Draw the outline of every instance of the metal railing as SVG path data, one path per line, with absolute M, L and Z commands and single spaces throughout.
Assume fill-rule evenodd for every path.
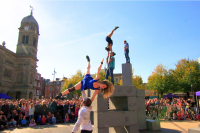
M 195 120 L 197 119 L 196 114 L 197 111 L 196 111 L 194 107 L 192 108 L 186 108 L 186 106 L 171 106 L 171 109 L 168 113 L 167 108 L 167 106 L 147 106 L 146 109 L 146 116 L 148 119 L 163 120 L 169 119 L 173 119 L 173 117 L 173 116 L 175 112 L 175 116 L 174 118 L 180 120 L 186 120 L 184 119 L 189 118 Z M 181 107 L 184 112 L 184 113 L 182 112 L 181 114 Z M 178 116 L 177 114 L 178 112 Z

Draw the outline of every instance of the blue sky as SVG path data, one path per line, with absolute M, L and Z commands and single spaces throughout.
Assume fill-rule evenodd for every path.
M 102 58 L 106 58 L 107 53 L 104 49 L 107 44 L 105 38 L 115 26 L 121 27 L 115 31 L 112 37 L 113 43 L 113 50 L 116 54 L 115 68 L 114 73 L 121 73 L 121 64 L 126 62 L 123 49 L 123 42 L 125 39 L 129 43 L 130 49 L 130 57 L 133 69 L 134 69 L 134 75 L 140 75 L 146 83 L 147 79 L 157 65 L 161 63 L 169 68 L 175 68 L 175 63 L 182 58 L 188 58 L 196 60 L 200 57 L 199 51 L 200 47 L 200 2 L 196 1 L 191 2 L 187 1 L 167 1 L 163 2 L 159 1 L 82 1 L 16 1 L 0 1 L 0 18 L 1 22 L 0 29 L 0 42 L 6 41 L 6 47 L 16 53 L 16 47 L 18 39 L 18 30 L 21 20 L 30 13 L 29 5 L 33 5 L 34 9 L 33 15 L 39 24 L 39 29 L 40 33 L 38 45 L 38 72 L 41 73 L 44 78 L 53 79 L 54 66 L 57 72 L 56 77 L 61 78 L 64 76 L 69 77 L 74 74 L 80 68 L 84 73 L 87 63 L 84 55 L 89 55 L 91 59 L 91 73 L 95 73 L 100 63 Z

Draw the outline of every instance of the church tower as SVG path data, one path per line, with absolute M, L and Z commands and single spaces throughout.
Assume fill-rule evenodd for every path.
M 30 15 L 23 18 L 21 22 L 21 25 L 19 29 L 19 34 L 17 47 L 16 54 L 20 56 L 32 56 L 32 57 L 37 59 L 37 52 L 38 42 L 39 30 L 39 26 L 37 22 L 33 16 L 32 10 Z
M 37 55 L 38 42 L 39 32 L 39 26 L 33 15 L 32 11 L 31 10 L 31 14 L 27 16 L 22 19 L 21 24 L 19 29 L 19 33 L 17 46 L 16 53 L 16 72 L 15 85 L 14 87 L 16 92 L 14 96 L 13 97 L 17 99 L 23 98 L 28 99 L 32 99 L 36 94 L 36 90 L 35 86 L 36 86 L 35 82 L 35 78 L 37 71 L 37 60 L 38 62 Z

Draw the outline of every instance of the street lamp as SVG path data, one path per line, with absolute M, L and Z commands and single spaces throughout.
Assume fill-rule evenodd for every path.
M 54 85 L 55 74 L 58 72 L 55 71 L 55 67 L 54 69 L 54 73 L 51 74 L 54 75 L 53 78 L 53 85 L 52 98 L 53 98 Z

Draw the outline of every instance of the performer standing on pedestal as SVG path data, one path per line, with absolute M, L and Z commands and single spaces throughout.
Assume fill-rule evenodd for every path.
M 129 52 L 129 45 L 125 39 L 124 41 L 124 50 L 126 61 L 126 63 L 130 63 Z
M 112 84 L 114 85 L 113 71 L 115 68 L 115 60 L 114 56 L 116 55 L 113 51 L 112 53 L 108 54 L 107 58 L 106 62 L 107 60 L 107 65 L 108 67 L 106 73 L 105 79 L 108 79 L 109 74 L 110 75 Z

